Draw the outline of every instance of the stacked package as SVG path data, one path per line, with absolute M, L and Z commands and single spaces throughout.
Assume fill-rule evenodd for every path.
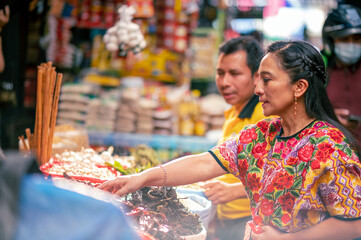
M 99 96 L 95 98 L 90 100 L 88 108 L 88 112 L 86 122 L 87 129 L 98 131 L 107 132 L 113 132 L 115 128 L 115 121 L 117 117 L 119 89 L 116 89 L 108 91 L 101 91 Z
M 137 128 L 137 120 L 138 114 L 137 114 L 139 106 L 139 100 L 141 97 L 141 93 L 143 86 L 143 79 L 136 77 L 128 77 L 122 78 L 121 91 L 121 95 L 119 99 L 118 108 L 118 112 L 115 123 L 115 132 L 125 132 L 129 133 L 131 132 L 135 132 Z
M 139 106 L 137 110 L 137 133 L 146 134 L 152 134 L 154 129 L 154 122 L 153 117 L 155 109 L 157 105 L 158 104 L 154 101 L 150 99 L 143 99 L 139 102 Z
M 66 84 L 62 86 L 60 96 L 60 100 L 57 121 L 58 124 L 68 124 L 75 127 L 84 127 L 87 118 L 89 101 L 91 97 L 95 95 L 100 90 L 97 86 L 89 84 L 79 83 L 74 84 Z
M 176 126 L 175 121 L 175 115 L 173 110 L 171 109 L 164 108 L 160 108 L 155 111 L 153 115 L 154 119 L 154 134 L 167 135 L 173 135 L 178 130 L 173 126 Z
M 116 121 L 115 126 L 115 132 L 134 132 L 136 131 L 137 121 L 137 114 L 136 109 L 138 108 L 138 104 L 136 100 L 120 98 L 122 99 L 120 103 L 118 105 L 118 112 Z
M 224 101 L 223 97 L 217 94 L 209 94 L 201 99 L 200 103 L 201 113 L 201 117 L 202 121 L 206 123 L 208 127 L 206 128 L 209 130 L 213 130 L 222 129 L 225 120 L 224 115 L 224 111 L 230 106 Z

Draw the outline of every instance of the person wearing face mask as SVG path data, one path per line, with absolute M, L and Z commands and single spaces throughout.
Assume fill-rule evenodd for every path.
M 347 4 L 340 4 L 338 8 L 330 12 L 324 24 L 322 31 L 322 35 L 324 47 L 322 53 L 326 64 L 329 77 L 328 78 L 327 93 L 334 108 L 336 114 L 341 123 L 351 131 L 360 145 L 361 143 L 361 95 L 359 92 L 361 88 L 361 34 L 361 9 L 355 6 Z

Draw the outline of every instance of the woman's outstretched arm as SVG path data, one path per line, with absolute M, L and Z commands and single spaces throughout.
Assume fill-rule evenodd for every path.
M 99 186 L 99 188 L 110 192 L 120 196 L 137 190 L 146 186 L 160 186 L 164 185 L 169 186 L 176 186 L 188 184 L 206 180 L 225 174 L 226 172 L 217 162 L 211 154 L 207 152 L 207 153 L 186 156 L 172 161 L 159 167 L 154 167 L 140 173 L 132 175 L 122 176 L 106 182 Z

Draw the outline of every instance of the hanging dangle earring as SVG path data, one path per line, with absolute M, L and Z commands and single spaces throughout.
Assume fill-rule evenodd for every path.
M 295 95 L 294 101 L 295 99 L 294 106 L 294 116 L 298 115 L 297 114 L 297 98 Z

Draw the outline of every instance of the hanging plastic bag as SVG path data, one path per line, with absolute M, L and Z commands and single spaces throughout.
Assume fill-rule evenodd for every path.
M 30 156 L 25 157 L 17 151 L 12 151 L 10 152 L 6 152 L 0 156 L 0 224 L 0 239 L 5 240 L 12 239 L 13 232 L 16 224 L 18 212 L 19 189 L 21 184 L 22 178 L 25 174 L 34 173 L 40 173 L 39 168 L 34 158 Z
M 130 220 L 126 217 L 121 209 L 121 205 L 104 200 L 111 199 L 110 195 L 105 198 L 106 193 L 102 191 L 96 196 L 90 196 L 66 189 L 55 186 L 53 182 L 46 180 L 41 173 L 37 164 L 33 156 L 25 157 L 16 151 L 15 153 L 5 153 L 6 157 L 0 159 L 0 240 L 25 240 L 32 239 L 41 240 L 45 239 L 60 240 L 83 240 L 103 239 L 112 240 L 126 240 L 141 239 L 134 229 Z M 74 186 L 85 189 L 83 183 L 74 183 Z M 93 189 L 95 193 L 99 189 Z

